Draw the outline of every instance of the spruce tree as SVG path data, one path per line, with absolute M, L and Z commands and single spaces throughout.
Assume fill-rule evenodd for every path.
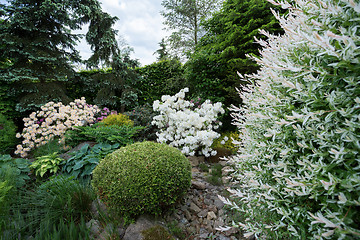
M 91 24 L 85 38 L 94 52 L 87 63 L 92 66 L 96 66 L 100 62 L 108 62 L 111 56 L 116 54 L 117 48 L 115 37 L 116 33 L 111 27 L 117 19 L 101 11 L 100 3 L 96 0 L 83 1 L 73 0 L 10 0 L 8 5 L 0 5 L 1 18 L 5 20 L 0 26 L 0 44 L 1 48 L 0 59 L 9 59 L 9 66 L 0 69 L 0 82 L 7 84 L 11 84 L 14 88 L 12 95 L 18 98 L 17 111 L 22 112 L 31 110 L 49 101 L 62 101 L 66 103 L 70 101 L 65 92 L 62 83 L 68 81 L 74 76 L 74 69 L 73 64 L 82 62 L 78 52 L 75 47 L 82 35 L 72 33 L 87 23 Z

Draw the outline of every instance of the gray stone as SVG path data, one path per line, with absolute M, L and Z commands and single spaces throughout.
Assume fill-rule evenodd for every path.
M 86 227 L 89 229 L 90 229 L 91 234 L 97 236 L 99 235 L 101 230 L 99 221 L 95 220 L 96 219 L 91 219 L 90 221 L 86 223 Z
M 207 213 L 207 219 L 210 220 L 216 219 L 216 214 L 212 211 L 211 211 Z
M 196 188 L 197 189 L 202 190 L 206 188 L 206 186 L 204 182 L 196 181 L 191 181 L 192 187 Z
M 187 210 L 185 210 L 184 213 L 187 220 L 190 221 L 191 219 L 191 215 L 189 211 Z
M 217 196 L 215 197 L 214 198 L 214 204 L 217 208 L 218 210 L 223 208 L 224 204 Z
M 225 226 L 224 225 L 224 220 L 222 218 L 218 218 L 214 223 L 214 228 L 217 228 Z
M 190 207 L 189 209 L 191 209 L 189 210 L 195 213 L 199 213 L 201 210 L 195 203 L 191 202 Z
M 134 224 L 130 224 L 127 228 L 124 235 L 123 240 L 143 240 L 143 237 L 142 232 L 156 225 L 153 219 L 147 216 L 141 216 L 141 217 L 137 219 L 137 220 Z
M 205 209 L 201 211 L 196 215 L 199 217 L 203 218 L 207 216 L 207 209 Z
M 205 160 L 204 156 L 188 156 L 188 158 L 192 166 L 195 167 L 199 165 L 199 164 L 204 162 Z
M 108 215 L 108 212 L 105 204 L 98 198 L 94 200 L 91 205 L 91 211 L 95 218 L 99 218 L 99 215 L 106 216 Z

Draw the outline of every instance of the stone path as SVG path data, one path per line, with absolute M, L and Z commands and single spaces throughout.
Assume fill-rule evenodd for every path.
M 227 214 L 223 204 L 218 197 L 218 195 L 224 195 L 225 185 L 215 186 L 206 181 L 207 173 L 201 170 L 199 165 L 202 164 L 202 167 L 207 166 L 211 169 L 212 164 L 208 163 L 204 163 L 203 159 L 196 158 L 190 159 L 192 166 L 192 183 L 188 193 L 181 204 L 178 205 L 172 213 L 167 215 L 162 219 L 154 219 L 149 216 L 142 216 L 134 223 L 126 227 L 118 226 L 113 228 L 112 232 L 114 232 L 121 238 L 109 238 L 109 226 L 101 227 L 98 221 L 93 219 L 87 224 L 92 231 L 95 239 L 112 239 L 135 240 L 144 240 L 142 233 L 147 229 L 157 226 L 167 229 L 171 233 L 175 239 L 184 240 L 203 240 L 207 239 L 220 240 L 245 240 L 239 230 L 233 228 L 225 232 L 215 230 L 220 226 L 224 226 L 231 223 L 232 219 Z M 222 178 L 223 182 L 227 182 L 226 173 L 228 168 L 225 161 L 221 161 L 223 176 Z

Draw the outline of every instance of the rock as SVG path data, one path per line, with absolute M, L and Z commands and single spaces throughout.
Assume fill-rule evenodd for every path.
M 214 200 L 214 204 L 217 208 L 219 210 L 223 208 L 224 204 L 216 195 L 213 199 Z
M 187 220 L 190 221 L 191 219 L 191 215 L 189 211 L 187 210 L 185 210 L 184 213 Z
M 214 227 L 215 229 L 221 227 L 225 226 L 224 225 L 224 220 L 222 218 L 218 218 L 214 223 Z
M 227 165 L 227 161 L 221 160 L 223 161 L 219 161 L 219 164 L 224 167 L 225 166 Z
M 195 213 L 199 213 L 201 210 L 195 203 L 191 202 L 190 207 L 189 209 L 191 209 L 189 210 Z
M 151 228 L 155 226 L 156 225 L 153 219 L 147 216 L 140 216 L 134 224 L 130 224 L 127 228 L 124 235 L 123 240 L 143 240 L 144 238 L 142 232 Z
M 228 230 L 223 233 L 227 236 L 230 236 L 236 234 L 238 231 L 238 229 L 233 227 Z
M 196 215 L 199 217 L 203 218 L 207 216 L 207 209 L 205 209 L 201 211 Z
M 191 180 L 193 181 L 191 181 L 192 187 L 193 187 L 197 189 L 202 190 L 206 188 L 206 186 L 204 182 L 196 181 Z
M 192 166 L 195 167 L 199 165 L 199 164 L 204 162 L 205 161 L 205 157 L 203 156 L 188 156 L 188 158 Z
M 91 211 L 95 218 L 99 218 L 99 215 L 106 216 L 108 215 L 108 212 L 105 204 L 98 198 L 94 200 L 91 205 Z
M 99 221 L 95 220 L 96 219 L 91 219 L 90 221 L 86 223 L 86 227 L 91 230 L 90 231 L 91 235 L 96 236 L 98 236 L 99 235 L 101 230 Z
M 217 218 L 215 213 L 212 211 L 211 211 L 207 213 L 207 218 L 208 220 L 212 220 Z

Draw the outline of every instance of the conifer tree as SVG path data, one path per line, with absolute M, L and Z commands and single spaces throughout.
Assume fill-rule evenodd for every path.
M 49 101 L 62 101 L 66 103 L 71 100 L 66 96 L 62 83 L 72 78 L 74 74 L 73 64 L 81 62 L 79 54 L 75 47 L 81 36 L 72 32 L 79 29 L 85 24 L 89 23 L 89 30 L 86 35 L 86 39 L 94 53 L 87 62 L 90 66 L 95 66 L 100 62 L 108 63 L 111 56 L 115 54 L 118 48 L 115 38 L 116 32 L 111 27 L 117 19 L 102 11 L 100 4 L 97 0 L 82 1 L 74 0 L 9 0 L 8 4 L 0 6 L 0 14 L 5 23 L 0 25 L 0 45 L 2 49 L 0 53 L 0 59 L 8 59 L 10 63 L 7 68 L 0 68 L 0 81 L 13 86 L 15 90 L 13 94 L 18 97 L 17 111 L 23 112 L 31 110 Z

